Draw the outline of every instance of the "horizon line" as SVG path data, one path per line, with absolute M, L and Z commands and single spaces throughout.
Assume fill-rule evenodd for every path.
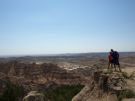
M 37 53 L 33 54 L 12 54 L 4 55 L 0 55 L 0 58 L 4 58 L 3 57 L 5 58 L 12 57 L 26 57 L 39 56 L 58 56 L 67 55 L 80 54 L 85 54 L 92 53 L 90 54 L 99 53 L 109 53 L 107 52 L 73 52 L 71 53 L 52 53 L 44 54 L 46 53 L 40 54 L 35 54 Z M 135 51 L 119 51 L 119 53 L 135 53 Z

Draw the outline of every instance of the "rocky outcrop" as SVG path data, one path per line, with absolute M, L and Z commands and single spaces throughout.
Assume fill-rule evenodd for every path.
M 126 82 L 122 76 L 122 74 L 120 73 L 114 73 L 108 74 L 101 71 L 95 71 L 93 74 L 92 78 L 93 76 L 93 78 L 91 82 L 92 83 L 87 84 L 81 91 L 80 93 L 75 96 L 72 100 L 73 101 L 118 101 L 116 94 L 121 91 L 124 90 L 124 89 Z

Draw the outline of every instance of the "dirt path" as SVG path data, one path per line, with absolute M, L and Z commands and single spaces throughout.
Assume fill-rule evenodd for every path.
M 135 68 L 131 67 L 127 67 L 123 69 L 122 70 L 122 71 L 128 73 L 129 75 L 134 72 L 135 72 Z
M 127 87 L 125 88 L 133 90 L 135 93 L 135 78 L 132 80 L 128 79 L 126 80 L 127 82 Z M 133 67 L 124 67 L 126 68 L 122 69 L 122 71 L 128 73 L 128 75 L 131 75 L 134 71 L 135 73 L 135 68 Z M 135 77 L 135 74 L 134 75 Z
M 135 64 L 128 63 L 122 62 L 120 62 L 121 65 L 125 65 L 133 67 L 135 67 Z

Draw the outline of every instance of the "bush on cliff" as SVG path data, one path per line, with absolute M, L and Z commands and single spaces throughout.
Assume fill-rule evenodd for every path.
M 22 86 L 17 85 L 13 84 L 9 81 L 6 81 L 5 84 L 6 86 L 3 92 L 0 96 L 0 101 L 20 101 L 18 100 L 22 98 L 24 94 L 24 90 Z
M 118 100 L 121 101 L 123 100 L 121 99 L 128 98 L 135 98 L 135 92 L 132 91 L 132 90 L 126 89 L 128 90 L 121 91 L 117 94 Z
M 49 99 L 51 101 L 71 101 L 72 98 L 78 93 L 79 93 L 84 86 L 80 85 L 63 85 L 59 87 L 58 87 L 55 89 L 49 89 L 48 91 L 44 92 L 44 93 L 48 100 Z

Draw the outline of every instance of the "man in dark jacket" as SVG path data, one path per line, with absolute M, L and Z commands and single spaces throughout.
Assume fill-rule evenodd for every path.
M 113 62 L 115 70 L 116 72 L 116 66 L 118 66 L 120 73 L 121 71 L 119 60 L 119 53 L 118 52 L 113 50 L 114 49 L 111 49 L 113 60 Z

